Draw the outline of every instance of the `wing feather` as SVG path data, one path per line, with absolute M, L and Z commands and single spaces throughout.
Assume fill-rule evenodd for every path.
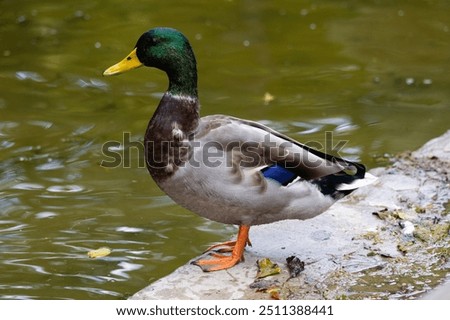
M 313 180 L 339 173 L 358 179 L 364 178 L 366 168 L 361 164 L 320 152 L 266 126 L 256 122 L 222 115 L 215 115 L 201 118 L 200 124 L 195 135 L 195 139 L 211 141 L 225 150 L 234 152 L 233 159 L 238 155 L 241 167 L 258 167 L 266 165 L 278 164 L 294 172 L 304 180 Z

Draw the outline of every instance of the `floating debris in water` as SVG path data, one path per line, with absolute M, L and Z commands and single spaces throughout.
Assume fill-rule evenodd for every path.
M 405 79 L 405 83 L 410 86 L 414 84 L 415 83 L 415 79 L 411 77 L 409 77 Z
M 101 247 L 101 248 L 89 251 L 87 254 L 89 258 L 98 258 L 107 256 L 111 253 L 111 249 L 107 247 Z
M 265 105 L 269 105 L 268 104 L 275 99 L 275 97 L 271 94 L 268 92 L 267 91 L 264 95 L 263 100 Z
M 89 20 L 91 18 L 90 15 L 85 13 L 85 12 L 81 10 L 77 10 L 73 13 L 73 17 L 76 19 Z
M 27 17 L 24 15 L 20 15 L 16 20 L 18 24 L 21 24 L 27 22 Z

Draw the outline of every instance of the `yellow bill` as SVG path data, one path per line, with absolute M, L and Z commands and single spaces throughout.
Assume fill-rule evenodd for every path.
M 136 53 L 136 49 L 134 49 L 127 57 L 118 63 L 110 67 L 104 71 L 103 75 L 106 76 L 117 75 L 125 72 L 139 67 L 143 65 L 138 58 Z

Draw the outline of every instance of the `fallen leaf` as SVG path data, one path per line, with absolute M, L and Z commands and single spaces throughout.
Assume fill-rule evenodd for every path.
M 111 249 L 110 249 L 106 247 L 101 247 L 101 248 L 89 251 L 87 254 L 89 258 L 98 258 L 107 256 L 111 253 Z
M 281 289 L 280 284 L 278 280 L 272 280 L 256 279 L 253 283 L 249 285 L 250 288 L 256 290 L 256 292 L 262 292 L 269 293 L 271 298 L 274 299 L 278 300 L 280 299 L 280 295 Z
M 289 270 L 290 278 L 294 278 L 298 276 L 305 268 L 305 263 L 295 256 L 291 256 L 287 258 L 286 258 L 288 270 Z
M 258 269 L 258 271 L 256 277 L 258 278 L 262 278 L 273 275 L 281 273 L 281 269 L 277 264 L 272 262 L 269 258 L 264 258 L 257 261 Z
M 382 220 L 386 220 L 389 216 L 390 214 L 387 208 L 383 208 L 385 209 L 382 209 L 376 212 L 371 213 L 374 215 L 375 215 Z
M 256 279 L 256 280 L 248 286 L 252 289 L 256 289 L 256 291 L 265 292 L 269 289 L 275 287 L 279 287 L 280 285 L 279 281 L 277 280 L 270 280 L 260 279 Z
M 267 91 L 264 95 L 263 100 L 265 105 L 267 105 L 276 98 L 268 92 Z
M 281 288 L 277 287 L 278 288 L 271 288 L 266 291 L 270 294 L 270 296 L 271 298 L 275 300 L 281 300 L 280 296 Z
M 374 212 L 371 214 L 375 215 L 382 220 L 405 220 L 407 217 L 405 212 L 398 210 L 389 211 L 386 207 L 385 209 L 379 210 L 378 212 Z

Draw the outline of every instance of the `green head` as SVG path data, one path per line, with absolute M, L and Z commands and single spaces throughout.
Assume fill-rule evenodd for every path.
M 193 97 L 197 97 L 197 77 L 196 62 L 194 54 L 187 38 L 180 32 L 171 28 L 154 28 L 143 34 L 137 42 L 134 50 L 125 59 L 103 72 L 106 76 L 119 74 L 124 72 L 141 66 L 154 67 L 159 69 L 167 73 L 169 80 L 169 87 L 168 92 L 172 94 L 188 95 Z

